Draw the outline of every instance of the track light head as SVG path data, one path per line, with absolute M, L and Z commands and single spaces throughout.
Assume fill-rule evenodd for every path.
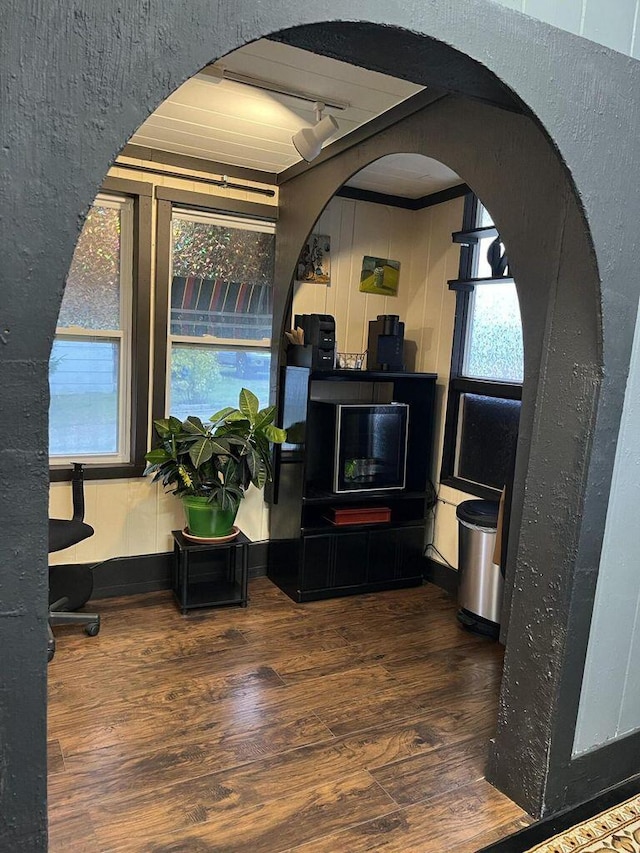
M 314 160 L 320 153 L 323 143 L 336 133 L 339 128 L 338 123 L 334 117 L 329 115 L 322 118 L 322 112 L 325 104 L 317 103 L 315 104 L 317 124 L 311 127 L 305 127 L 292 136 L 292 143 L 300 155 L 305 161 L 310 162 Z

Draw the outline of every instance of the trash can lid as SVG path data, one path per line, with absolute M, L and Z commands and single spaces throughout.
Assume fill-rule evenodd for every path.
M 456 513 L 458 519 L 468 523 L 490 528 L 497 528 L 497 523 L 499 506 L 498 502 L 486 500 L 469 500 L 461 503 L 457 506 Z

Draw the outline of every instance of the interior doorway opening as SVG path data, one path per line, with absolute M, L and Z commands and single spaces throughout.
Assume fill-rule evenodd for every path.
M 287 242 L 289 239 L 289 237 L 286 237 L 284 241 L 283 251 L 283 255 L 278 263 L 282 264 L 283 263 L 284 263 L 286 268 L 287 263 L 292 268 L 293 264 L 295 261 L 293 257 L 293 255 L 291 258 L 287 258 Z M 300 234 L 293 233 L 293 230 L 292 232 L 293 236 L 291 239 L 293 245 L 297 242 L 299 247 L 301 241 L 300 238 Z M 307 221 L 303 224 L 303 231 L 305 227 L 309 229 L 313 221 L 311 218 L 311 222 Z M 539 356 L 539 346 L 537 347 L 535 346 L 532 348 L 534 352 L 534 356 L 537 353 Z M 517 232 L 517 227 L 515 226 L 507 226 L 512 229 L 510 233 L 514 233 L 514 227 Z M 537 149 L 536 153 L 539 157 L 541 152 L 540 149 Z M 322 192 L 321 192 L 317 195 L 318 199 L 322 197 Z M 290 195 L 288 199 L 287 198 L 287 203 L 290 204 L 291 200 L 291 199 Z M 501 217 L 505 217 L 507 215 L 502 212 L 500 214 Z M 327 183 L 327 187 L 331 185 L 332 181 L 331 181 Z M 576 215 L 576 220 L 580 219 L 580 215 Z M 514 241 L 514 246 L 520 241 L 518 240 Z M 575 237 L 579 242 L 581 238 L 578 236 Z M 278 296 L 278 300 L 282 300 L 282 296 Z M 522 249 L 519 249 L 520 252 L 524 252 L 526 250 Z M 506 234 L 507 227 L 505 224 L 505 232 Z M 502 220 L 506 223 L 506 218 Z M 522 473 L 523 477 L 524 475 L 524 471 L 520 473 Z M 442 114 L 439 118 L 443 118 Z M 596 356 L 594 356 L 594 360 L 596 360 Z M 521 239 L 522 235 L 521 234 L 519 239 Z M 326 179 L 326 172 L 324 176 Z M 446 107 L 444 111 L 445 113 L 446 111 Z M 307 220 L 309 220 L 309 217 L 307 217 Z M 500 205 L 497 206 L 500 207 Z M 289 215 L 288 212 L 287 215 Z M 293 181 L 293 176 L 292 179 Z

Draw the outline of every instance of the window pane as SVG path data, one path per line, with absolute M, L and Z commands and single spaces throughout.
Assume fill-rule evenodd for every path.
M 50 360 L 49 380 L 51 393 L 49 434 L 50 438 L 50 455 L 69 457 L 80 455 L 111 454 L 118 451 L 119 416 L 118 409 L 118 386 L 120 341 L 101 339 L 76 340 L 57 339 L 54 343 Z
M 269 403 L 269 384 L 270 354 L 268 350 L 232 348 L 217 348 L 213 346 L 173 344 L 171 351 L 171 377 L 169 413 L 183 420 L 190 415 L 196 415 L 205 421 L 217 411 L 226 406 L 237 407 L 240 390 L 245 387 L 251 390 L 259 399 L 262 407 Z
M 494 223 L 487 209 L 480 203 L 478 203 L 478 227 L 488 227 L 494 225 Z
M 90 210 L 75 250 L 67 280 L 58 323 L 59 327 L 78 326 L 87 329 L 120 330 L 120 264 L 121 242 L 121 207 L 107 206 L 96 203 Z
M 457 438 L 455 475 L 463 479 L 495 488 L 502 489 L 511 478 L 518 431 L 519 418 L 521 405 L 520 401 L 502 399 L 466 393 L 461 395 L 458 434 Z
M 271 337 L 272 295 L 275 238 L 273 234 L 257 230 L 178 218 L 173 220 L 171 310 L 170 331 L 171 335 L 204 336 L 231 339 L 261 339 Z
M 227 339 L 254 340 L 270 339 L 272 320 L 272 286 L 215 280 L 192 276 L 187 277 L 173 276 L 171 290 L 171 321 L 170 334 L 175 335 L 197 337 L 208 336 Z
M 469 332 L 465 353 L 464 375 L 472 378 L 521 383 L 523 379 L 523 341 L 519 306 L 515 284 L 511 282 L 475 286 L 470 307 Z

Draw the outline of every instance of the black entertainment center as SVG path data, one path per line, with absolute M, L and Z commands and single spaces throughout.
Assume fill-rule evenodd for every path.
M 428 502 L 434 498 L 430 484 L 436 375 L 400 372 L 344 370 L 315 370 L 305 367 L 289 366 L 282 368 L 279 401 L 280 424 L 288 430 L 287 442 L 275 450 L 275 477 L 272 497 L 268 576 L 296 602 L 422 584 L 424 563 L 423 556 Z

